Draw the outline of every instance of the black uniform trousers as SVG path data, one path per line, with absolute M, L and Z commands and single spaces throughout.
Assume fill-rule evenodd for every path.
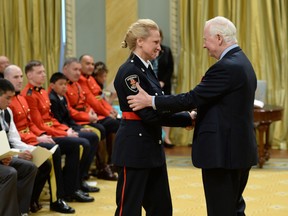
M 61 155 L 65 155 L 65 164 L 62 170 L 64 187 L 65 196 L 69 196 L 73 194 L 78 188 L 79 190 L 79 170 L 80 146 L 80 142 L 78 138 L 76 137 L 53 137 L 53 139 L 59 146 L 61 151 Z
M 101 136 L 101 140 L 105 139 L 111 133 L 116 133 L 119 127 L 120 123 L 120 121 L 109 116 L 108 116 L 101 120 L 100 120 L 96 123 L 90 123 L 89 125 L 96 128 L 100 131 Z
M 106 134 L 106 138 L 110 133 L 116 133 L 119 127 L 120 123 L 120 121 L 109 116 L 108 116 L 103 119 L 98 121 L 98 123 L 102 124 L 104 126 Z
M 142 211 L 142 204 L 144 208 L 147 216 L 172 216 L 172 204 L 169 186 L 167 170 L 166 164 L 163 164 L 163 166 L 154 168 L 139 168 L 119 167 L 119 173 L 116 192 L 116 196 L 117 208 L 114 216 L 140 216 Z M 125 204 L 123 207 L 123 201 Z
M 207 208 L 207 212 L 208 216 L 245 216 L 244 209 L 245 211 L 245 203 L 242 194 L 244 190 L 248 180 L 250 168 L 244 169 L 231 169 L 216 168 L 212 169 L 202 169 L 202 176 Z
M 89 176 L 88 174 L 90 167 L 90 166 L 93 160 L 98 147 L 99 139 L 99 138 L 95 133 L 91 132 L 84 132 L 78 131 L 79 137 L 84 138 L 87 140 L 88 140 L 88 148 L 87 146 L 87 142 L 82 143 L 81 141 L 81 145 L 84 145 L 83 147 L 83 151 L 81 159 L 80 168 L 80 179 L 81 181 Z
M 61 163 L 62 159 L 60 147 L 58 147 L 52 156 L 53 162 L 53 168 L 55 176 L 56 182 L 56 186 L 55 190 L 51 189 L 51 185 L 49 181 L 50 191 L 50 202 L 52 202 L 52 191 L 56 191 L 56 194 L 57 198 L 64 198 L 65 194 L 64 189 L 63 177 L 62 170 L 62 165 Z M 39 143 L 38 145 L 49 150 L 53 148 L 55 145 L 56 144 L 48 143 Z M 50 174 L 48 177 L 48 180 L 50 180 Z M 53 201 L 55 201 L 54 199 Z
M 49 178 L 51 170 L 51 164 L 49 160 L 46 160 L 38 169 L 37 174 L 35 180 L 35 181 L 31 198 L 31 204 L 35 202 L 38 202 L 40 195 L 47 180 L 49 180 Z

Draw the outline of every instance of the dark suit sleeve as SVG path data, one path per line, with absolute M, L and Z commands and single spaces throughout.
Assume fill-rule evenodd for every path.
M 198 107 L 213 103 L 218 100 L 221 96 L 225 94 L 229 91 L 231 84 L 231 77 L 229 72 L 229 69 L 225 69 L 221 64 L 216 64 L 211 67 L 206 73 L 201 82 L 192 90 L 186 93 L 176 95 L 172 95 L 156 96 L 155 99 L 155 106 L 158 111 L 165 111 L 173 113 L 183 111 L 189 111 Z
M 175 127 L 184 127 L 191 126 L 193 123 L 189 113 L 187 112 L 181 112 L 172 115 L 170 114 L 167 116 L 164 115 L 160 117 L 160 121 L 162 126 Z
M 129 85 L 128 78 L 130 77 L 134 77 L 135 81 L 139 82 L 140 86 L 144 89 L 148 91 L 148 93 L 159 92 L 160 95 L 161 90 L 160 86 L 158 87 L 152 87 L 150 82 L 147 79 L 147 78 L 143 72 L 132 64 L 126 64 L 125 67 L 121 67 L 118 72 L 114 82 L 114 85 L 117 92 L 118 97 L 121 110 L 125 112 L 132 112 L 132 110 L 129 106 L 127 99 L 127 95 L 134 95 L 138 93 L 138 90 L 133 87 Z M 136 113 L 142 120 L 144 122 L 149 125 L 155 125 L 153 124 L 171 126 L 185 127 L 192 124 L 189 114 L 181 114 L 177 119 L 177 115 L 173 116 L 171 115 L 162 115 L 162 112 L 155 111 L 152 107 L 148 108 L 145 108 L 136 112 Z

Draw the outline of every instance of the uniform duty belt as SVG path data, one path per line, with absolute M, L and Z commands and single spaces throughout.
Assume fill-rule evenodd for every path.
M 53 122 L 51 121 L 43 123 L 45 124 L 45 125 L 50 127 L 53 126 Z
M 75 108 L 77 111 L 85 111 L 86 109 L 86 107 L 84 105 L 83 107 Z
M 24 128 L 26 129 L 20 130 L 20 133 L 25 134 L 30 132 L 29 127 Z
M 101 95 L 97 96 L 94 97 L 98 100 L 102 100 L 103 98 L 102 99 Z
M 122 119 L 131 120 L 141 120 L 141 119 L 138 115 L 133 112 L 122 112 Z

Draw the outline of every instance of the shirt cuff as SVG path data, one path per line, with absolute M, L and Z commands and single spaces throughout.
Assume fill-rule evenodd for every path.
M 152 96 L 152 108 L 155 110 L 157 110 L 155 104 L 155 96 Z

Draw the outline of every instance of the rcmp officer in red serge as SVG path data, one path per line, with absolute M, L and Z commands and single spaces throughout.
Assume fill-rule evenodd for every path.
M 191 115 L 187 112 L 179 114 L 167 115 L 158 113 L 151 108 L 145 109 L 135 112 L 130 108 L 126 97 L 132 94 L 137 94 L 136 82 L 140 83 L 142 87 L 151 94 L 155 95 L 162 94 L 160 85 L 150 65 L 150 60 L 156 58 L 160 50 L 160 38 L 159 29 L 156 23 L 149 19 L 140 19 L 129 27 L 122 46 L 124 48 L 128 47 L 132 52 L 129 58 L 120 68 L 115 78 L 114 85 L 118 95 L 120 108 L 122 112 L 122 120 L 116 136 L 112 157 L 112 162 L 119 167 L 119 173 L 116 194 L 117 209 L 114 215 L 121 216 L 140 216 L 142 211 L 142 205 L 148 216 L 172 216 L 172 205 L 167 172 L 164 149 L 162 143 L 162 132 L 161 125 L 184 127 L 192 125 Z

